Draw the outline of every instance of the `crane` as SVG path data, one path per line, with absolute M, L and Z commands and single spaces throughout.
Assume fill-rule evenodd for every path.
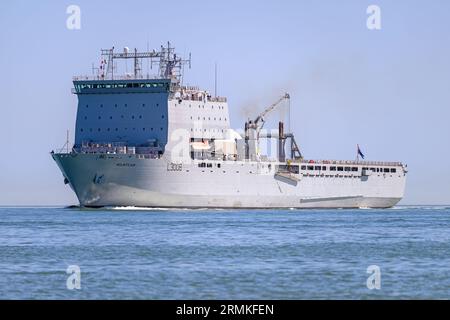
M 253 121 L 251 120 L 245 123 L 245 141 L 246 145 L 245 150 L 245 159 L 249 159 L 253 155 L 257 155 L 258 144 L 260 138 L 275 138 L 279 140 L 278 149 L 278 160 L 284 162 L 285 160 L 285 144 L 287 139 L 290 139 L 291 143 L 290 150 L 292 159 L 301 159 L 302 156 L 292 133 L 284 133 L 284 126 L 282 121 L 279 122 L 279 130 L 278 134 L 265 133 L 261 136 L 260 132 L 265 122 L 264 117 L 278 106 L 282 101 L 290 99 L 290 95 L 286 92 L 285 94 L 259 114 Z
M 275 102 L 268 107 L 261 113 L 259 114 L 253 122 L 251 120 L 249 123 L 249 128 L 252 128 L 258 130 L 262 128 L 265 122 L 264 117 L 269 113 L 275 109 L 282 101 L 291 99 L 290 98 L 290 94 L 286 93 L 282 96 Z M 263 123 L 260 125 L 258 124 Z

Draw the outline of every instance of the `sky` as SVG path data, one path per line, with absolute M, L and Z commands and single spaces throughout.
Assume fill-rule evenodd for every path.
M 192 53 L 192 69 L 185 71 L 185 82 L 214 91 L 214 63 L 218 65 L 218 94 L 228 98 L 232 128 L 241 128 L 247 116 L 269 105 L 286 91 L 291 95 L 291 127 L 306 159 L 355 159 L 355 144 L 360 145 L 368 160 L 403 161 L 409 168 L 405 197 L 400 204 L 450 204 L 450 150 L 449 146 L 450 130 L 450 2 L 445 0 L 413 1 L 400 0 L 392 1 L 373 0 L 237 1 L 85 1 L 0 1 L 0 147 L 0 205 L 65 205 L 78 204 L 75 195 L 63 182 L 63 177 L 48 153 L 64 144 L 67 130 L 74 132 L 77 100 L 71 92 L 73 75 L 91 74 L 92 62 L 98 63 L 101 48 L 157 48 L 169 40 L 183 56 Z M 81 29 L 71 30 L 66 27 L 68 5 L 77 5 L 81 10 Z M 380 7 L 381 30 L 368 30 L 366 23 L 369 16 L 366 11 L 369 4 Z

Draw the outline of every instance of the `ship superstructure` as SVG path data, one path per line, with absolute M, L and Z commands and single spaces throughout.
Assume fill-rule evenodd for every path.
M 176 54 L 174 48 L 169 44 L 157 51 L 140 52 L 126 48 L 118 54 L 114 48 L 103 50 L 100 65 L 95 75 L 74 77 L 74 93 L 79 97 L 73 148 L 67 152 L 51 153 L 63 173 L 64 179 L 75 192 L 81 205 L 90 207 L 111 206 L 249 208 L 318 207 L 392 207 L 403 197 L 407 168 L 400 162 L 388 162 L 305 160 L 292 133 L 285 131 L 283 121 L 279 122 L 277 130 L 264 129 L 265 117 L 282 103 L 291 99 L 288 93 L 246 123 L 242 130 L 233 130 L 230 126 L 227 98 L 219 97 L 197 87 L 183 85 L 183 68 L 191 65 L 191 58 L 183 59 Z M 274 141 L 277 150 L 275 159 L 261 153 L 260 144 L 262 140 Z M 133 62 L 133 72 L 118 76 L 115 62 L 120 59 Z M 144 59 L 158 70 L 157 76 L 143 75 Z

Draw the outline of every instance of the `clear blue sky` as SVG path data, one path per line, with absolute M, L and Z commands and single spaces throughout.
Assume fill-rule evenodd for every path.
M 186 75 L 187 82 L 214 90 L 214 61 L 219 63 L 219 93 L 228 97 L 233 127 L 241 128 L 245 109 L 252 105 L 263 108 L 286 90 L 291 93 L 291 124 L 305 156 L 314 159 L 354 159 L 355 145 L 359 143 L 369 160 L 398 160 L 406 162 L 410 170 L 404 204 L 450 204 L 450 147 L 450 1 L 415 1 L 331 1 L 131 1 L 76 1 L 4 1 L 0 2 L 0 111 L 0 205 L 73 204 L 78 202 L 70 189 L 63 184 L 63 177 L 47 152 L 64 144 L 66 129 L 74 130 L 77 98 L 70 93 L 72 75 L 91 73 L 91 63 L 99 61 L 99 49 L 113 46 L 146 49 L 148 41 L 152 49 L 170 40 L 182 54 L 192 52 L 193 65 Z M 371 3 L 381 6 L 382 30 L 371 31 L 366 28 L 366 9 Z M 81 30 L 67 30 L 66 25 L 66 9 L 71 3 L 81 7 Z

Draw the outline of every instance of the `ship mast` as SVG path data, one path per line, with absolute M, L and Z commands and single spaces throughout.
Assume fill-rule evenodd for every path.
M 118 59 L 134 59 L 134 75 L 129 78 L 139 79 L 143 79 L 142 70 L 142 59 L 148 59 L 151 65 L 155 64 L 159 66 L 158 74 L 160 78 L 170 79 L 176 83 L 180 83 L 183 76 L 183 67 L 186 63 L 191 68 L 191 53 L 188 59 L 184 59 L 178 56 L 175 52 L 175 48 L 171 46 L 169 41 L 166 48 L 162 45 L 159 51 L 154 50 L 150 51 L 140 52 L 139 53 L 135 47 L 134 52 L 129 52 L 129 48 L 125 47 L 122 53 L 116 52 L 114 46 L 110 49 L 101 49 L 101 55 L 102 57 L 99 78 L 105 80 L 114 80 L 115 72 L 114 62 Z

